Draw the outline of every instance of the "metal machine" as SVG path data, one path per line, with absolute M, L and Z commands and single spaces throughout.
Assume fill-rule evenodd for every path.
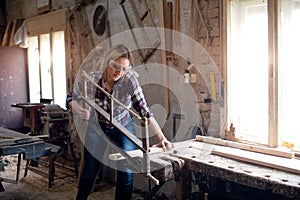
M 12 107 L 22 108 L 23 112 L 23 124 L 25 127 L 29 127 L 31 131 L 29 135 L 43 139 L 45 142 L 59 146 L 62 150 L 59 155 L 60 156 L 69 161 L 71 160 L 73 161 L 74 169 L 59 163 L 54 163 L 58 166 L 73 170 L 77 178 L 78 174 L 78 166 L 74 149 L 74 145 L 71 139 L 71 117 L 70 113 L 62 108 L 56 104 L 50 104 L 50 102 L 45 103 L 21 103 L 12 105 Z M 36 165 L 37 165 L 35 160 L 27 160 L 27 169 L 31 170 L 36 172 Z M 53 182 L 54 180 L 54 173 L 53 175 Z

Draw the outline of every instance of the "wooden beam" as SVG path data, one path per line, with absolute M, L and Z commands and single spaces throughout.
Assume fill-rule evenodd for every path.
M 169 97 L 168 84 L 169 80 L 168 79 L 168 75 L 167 58 L 166 53 L 165 48 L 166 50 L 165 34 L 163 30 L 161 33 L 161 46 L 162 52 L 161 50 L 162 60 L 162 65 L 165 66 L 166 66 L 163 71 L 163 75 L 164 91 L 164 106 L 167 114 L 167 118 L 170 113 Z M 159 10 L 160 28 L 165 28 L 164 19 L 164 0 L 159 0 Z
M 197 134 L 195 139 L 198 141 L 204 142 L 217 145 L 231 147 L 238 149 L 246 150 L 248 151 L 261 153 L 276 156 L 286 158 L 294 158 L 294 153 L 275 149 L 274 148 L 258 146 L 259 145 L 253 145 L 236 142 L 225 140 L 217 138 L 203 136 L 198 135 Z
M 66 21 L 66 15 L 68 11 L 68 9 L 62 9 L 42 15 L 37 16 L 30 18 L 27 19 L 27 24 L 28 36 L 35 36 L 39 34 L 47 33 L 61 30 L 65 30 L 66 26 L 67 26 Z
M 149 156 L 150 154 L 152 159 L 154 156 L 155 155 L 162 157 L 169 154 L 175 156 L 174 158 L 175 160 L 175 157 L 178 157 L 176 152 L 179 150 L 181 150 L 186 148 L 191 144 L 186 142 L 188 141 L 183 141 L 181 142 L 177 142 L 173 143 L 174 147 L 174 149 L 168 151 L 164 151 L 162 148 L 153 146 L 149 148 Z M 114 153 L 109 155 L 109 159 L 113 161 L 120 161 L 125 159 L 125 157 L 120 153 Z M 143 155 L 142 151 L 138 150 L 134 150 L 132 151 L 126 151 L 127 154 L 134 158 L 142 158 L 143 156 Z M 164 156 L 162 156 L 163 154 Z
M 12 27 L 10 34 L 10 38 L 8 42 L 8 46 L 13 46 L 14 44 L 14 35 L 16 31 L 17 28 L 19 28 L 15 26 L 17 26 L 17 20 L 16 18 L 13 22 Z
M 113 161 L 120 161 L 126 159 L 121 153 L 112 153 L 114 154 L 109 154 L 109 159 Z M 143 156 L 143 152 L 140 150 L 135 150 L 131 151 L 127 151 L 127 154 L 134 158 L 142 158 Z M 163 149 L 162 148 L 154 147 L 150 147 L 149 150 L 149 155 L 157 153 L 159 153 L 163 152 Z
M 179 0 L 174 0 L 174 19 L 173 30 L 178 31 L 179 27 L 178 29 L 179 25 L 179 10 L 180 12 L 179 4 Z
M 4 35 L 2 41 L 1 46 L 7 46 L 9 41 L 8 42 L 9 34 L 11 31 L 12 25 L 11 27 L 12 23 L 13 22 L 8 22 L 7 26 L 6 27 Z
M 253 164 L 273 168 L 275 169 L 293 173 L 300 174 L 300 160 L 283 158 L 277 156 L 273 156 L 264 154 L 237 149 L 228 147 L 224 147 L 218 146 L 218 147 L 213 150 L 212 149 L 212 154 L 232 159 L 250 163 Z

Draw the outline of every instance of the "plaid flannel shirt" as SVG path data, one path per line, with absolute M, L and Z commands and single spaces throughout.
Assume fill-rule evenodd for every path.
M 132 107 L 138 112 L 141 117 L 146 117 L 148 118 L 153 116 L 148 106 L 145 98 L 136 76 L 131 70 L 116 82 L 111 93 L 112 96 L 117 99 L 122 103 L 128 108 L 131 109 Z M 89 97 L 95 99 L 95 103 L 97 104 L 107 112 L 110 113 L 111 106 L 110 105 L 110 99 L 100 90 L 88 81 L 87 86 L 87 93 Z M 119 104 L 115 103 L 114 106 L 113 118 L 122 124 L 126 125 L 131 117 L 129 112 Z M 67 104 L 73 100 L 76 100 L 80 102 L 82 93 L 83 82 L 78 82 L 71 93 L 67 95 L 66 103 Z M 97 71 L 89 74 L 92 79 L 101 87 L 104 88 L 103 85 L 102 71 Z M 97 117 L 99 122 L 107 122 L 107 120 L 98 113 L 95 116 L 92 111 L 91 118 Z M 83 78 L 80 80 L 84 80 Z

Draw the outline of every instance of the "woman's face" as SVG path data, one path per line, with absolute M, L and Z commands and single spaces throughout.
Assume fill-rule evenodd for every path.
M 119 58 L 115 60 L 111 60 L 108 67 L 107 68 L 107 74 L 108 78 L 114 81 L 116 81 L 118 80 L 127 73 L 130 69 L 131 68 L 129 60 L 126 58 Z

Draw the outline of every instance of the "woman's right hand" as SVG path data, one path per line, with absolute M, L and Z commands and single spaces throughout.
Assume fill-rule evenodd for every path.
M 86 108 L 84 108 L 80 105 L 79 104 L 77 101 L 74 100 L 69 103 L 69 107 L 72 111 L 75 114 L 79 115 L 80 118 L 86 120 L 88 120 L 90 117 L 90 107 Z

